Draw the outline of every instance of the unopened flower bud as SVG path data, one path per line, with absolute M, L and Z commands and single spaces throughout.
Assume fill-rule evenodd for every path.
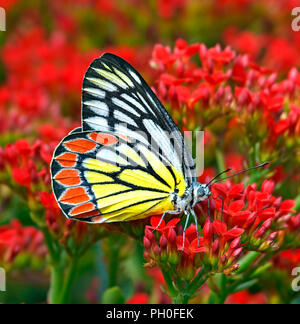
M 241 243 L 241 237 L 237 237 L 239 238 L 234 239 L 230 245 L 230 249 L 233 250 L 234 250 L 240 247 Z
M 213 228 L 212 224 L 208 218 L 205 224 L 203 229 L 203 233 L 204 239 L 207 244 L 211 244 L 212 239 L 213 235 Z
M 150 240 L 146 237 L 144 237 L 143 241 L 144 247 L 147 251 L 148 250 L 151 248 L 151 244 Z
M 163 234 L 160 239 L 160 240 L 159 244 L 161 249 L 165 249 L 167 247 L 168 243 L 167 239 Z
M 212 253 L 213 255 L 217 255 L 219 253 L 220 243 L 219 239 L 217 239 L 213 242 L 212 249 L 211 247 Z
M 155 241 L 155 237 L 153 233 L 150 229 L 146 228 L 145 231 L 145 237 L 147 237 L 147 238 L 150 242 L 154 242 Z
M 270 234 L 267 240 L 272 241 L 274 241 L 278 236 L 278 232 L 273 232 L 275 233 Z
M 243 251 L 243 248 L 242 247 L 237 249 L 232 253 L 231 258 L 233 260 L 235 260 L 239 258 Z
M 167 234 L 167 238 L 170 244 L 172 245 L 176 243 L 177 236 L 175 231 L 172 227 L 169 231 L 168 236 Z
M 158 245 L 154 245 L 156 246 L 154 247 L 153 251 L 155 255 L 156 256 L 160 256 L 161 252 L 161 250 Z

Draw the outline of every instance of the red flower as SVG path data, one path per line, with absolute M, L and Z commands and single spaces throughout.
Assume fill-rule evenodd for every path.
M 126 303 L 127 304 L 148 304 L 149 302 L 149 296 L 145 293 L 137 293 L 131 297 Z
M 227 298 L 226 303 L 227 304 L 267 304 L 268 302 L 266 295 L 263 293 L 251 294 L 246 290 L 231 295 Z
M 194 254 L 199 253 L 203 253 L 207 252 L 207 251 L 206 247 L 200 245 L 203 245 L 203 238 L 201 238 L 200 237 L 199 242 L 197 238 L 195 239 L 190 243 L 190 242 L 186 236 L 185 240 L 184 251 L 185 254 L 193 256 Z M 180 251 L 182 251 L 183 247 L 183 236 L 178 236 L 177 239 L 177 249 Z
M 22 186 L 29 188 L 31 183 L 31 179 L 29 171 L 26 169 L 13 169 L 12 172 L 13 177 L 16 182 Z
M 174 218 L 172 219 L 166 224 L 164 220 L 163 220 L 158 228 L 157 227 L 161 220 L 161 216 L 154 216 L 150 218 L 151 226 L 147 226 L 147 228 L 154 230 L 156 230 L 164 234 L 166 234 L 169 230 L 170 229 L 175 228 L 176 226 L 180 221 L 180 219 L 178 218 Z
M 215 234 L 216 234 L 222 238 L 225 242 L 229 240 L 237 238 L 245 232 L 243 229 L 239 228 L 234 228 L 228 231 L 228 229 L 226 223 L 218 220 L 215 220 L 213 223 L 213 227 Z

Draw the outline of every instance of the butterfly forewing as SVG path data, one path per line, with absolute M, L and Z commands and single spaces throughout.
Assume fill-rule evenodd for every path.
M 164 163 L 174 167 L 184 175 L 186 183 L 190 186 L 195 176 L 195 166 L 189 149 L 185 143 L 183 136 L 172 119 L 156 96 L 141 76 L 132 66 L 122 59 L 112 54 L 104 54 L 101 58 L 97 59 L 91 64 L 85 76 L 83 84 L 82 107 L 82 123 L 83 131 L 90 131 L 111 132 L 115 134 L 121 134 L 150 147 L 152 151 L 161 156 Z

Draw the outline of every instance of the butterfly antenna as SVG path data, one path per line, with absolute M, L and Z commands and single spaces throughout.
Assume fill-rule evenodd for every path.
M 221 172 L 216 176 L 212 179 L 211 178 L 210 182 L 206 185 L 209 186 L 218 178 L 225 173 L 226 173 L 232 170 L 231 168 L 230 168 L 226 170 Z
M 210 183 L 210 187 L 213 184 L 225 181 L 231 178 L 236 176 L 250 171 L 256 169 L 264 167 L 270 164 L 270 162 L 266 162 L 257 166 L 246 169 L 232 175 L 228 177 L 221 179 L 218 180 L 212 183 Z

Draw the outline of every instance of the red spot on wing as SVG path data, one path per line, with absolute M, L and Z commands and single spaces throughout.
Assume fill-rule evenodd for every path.
M 89 202 L 76 207 L 72 209 L 70 213 L 68 214 L 71 216 L 75 216 L 85 214 L 91 212 L 95 210 L 95 205 L 93 203 Z
M 68 167 L 74 167 L 76 163 L 77 159 L 77 154 L 73 153 L 64 153 L 55 158 L 55 160 L 57 160 L 61 166 Z
M 80 185 L 81 181 L 79 174 L 79 171 L 74 169 L 65 169 L 63 170 L 62 170 L 55 175 L 54 179 L 63 185 L 68 186 Z
M 60 197 L 60 202 L 77 205 L 82 203 L 87 202 L 91 199 L 90 198 L 83 187 L 79 187 L 75 188 L 70 188 L 66 190 L 64 194 Z
M 104 145 L 114 145 L 118 143 L 118 138 L 115 136 L 108 134 L 102 133 L 98 133 L 94 132 L 96 133 L 91 133 L 89 136 L 90 138 L 99 144 Z
M 102 223 L 106 220 L 105 219 L 103 216 L 99 216 L 97 217 L 93 217 L 92 221 L 95 223 Z
M 79 215 L 80 218 L 88 218 L 92 217 L 97 216 L 99 215 L 99 211 L 97 210 L 95 210 L 90 212 L 84 213 Z M 94 221 L 94 218 L 93 219 Z
M 64 143 L 65 147 L 74 152 L 81 153 L 86 153 L 94 149 L 95 149 L 96 145 L 95 143 L 89 140 L 85 139 L 75 139 Z

